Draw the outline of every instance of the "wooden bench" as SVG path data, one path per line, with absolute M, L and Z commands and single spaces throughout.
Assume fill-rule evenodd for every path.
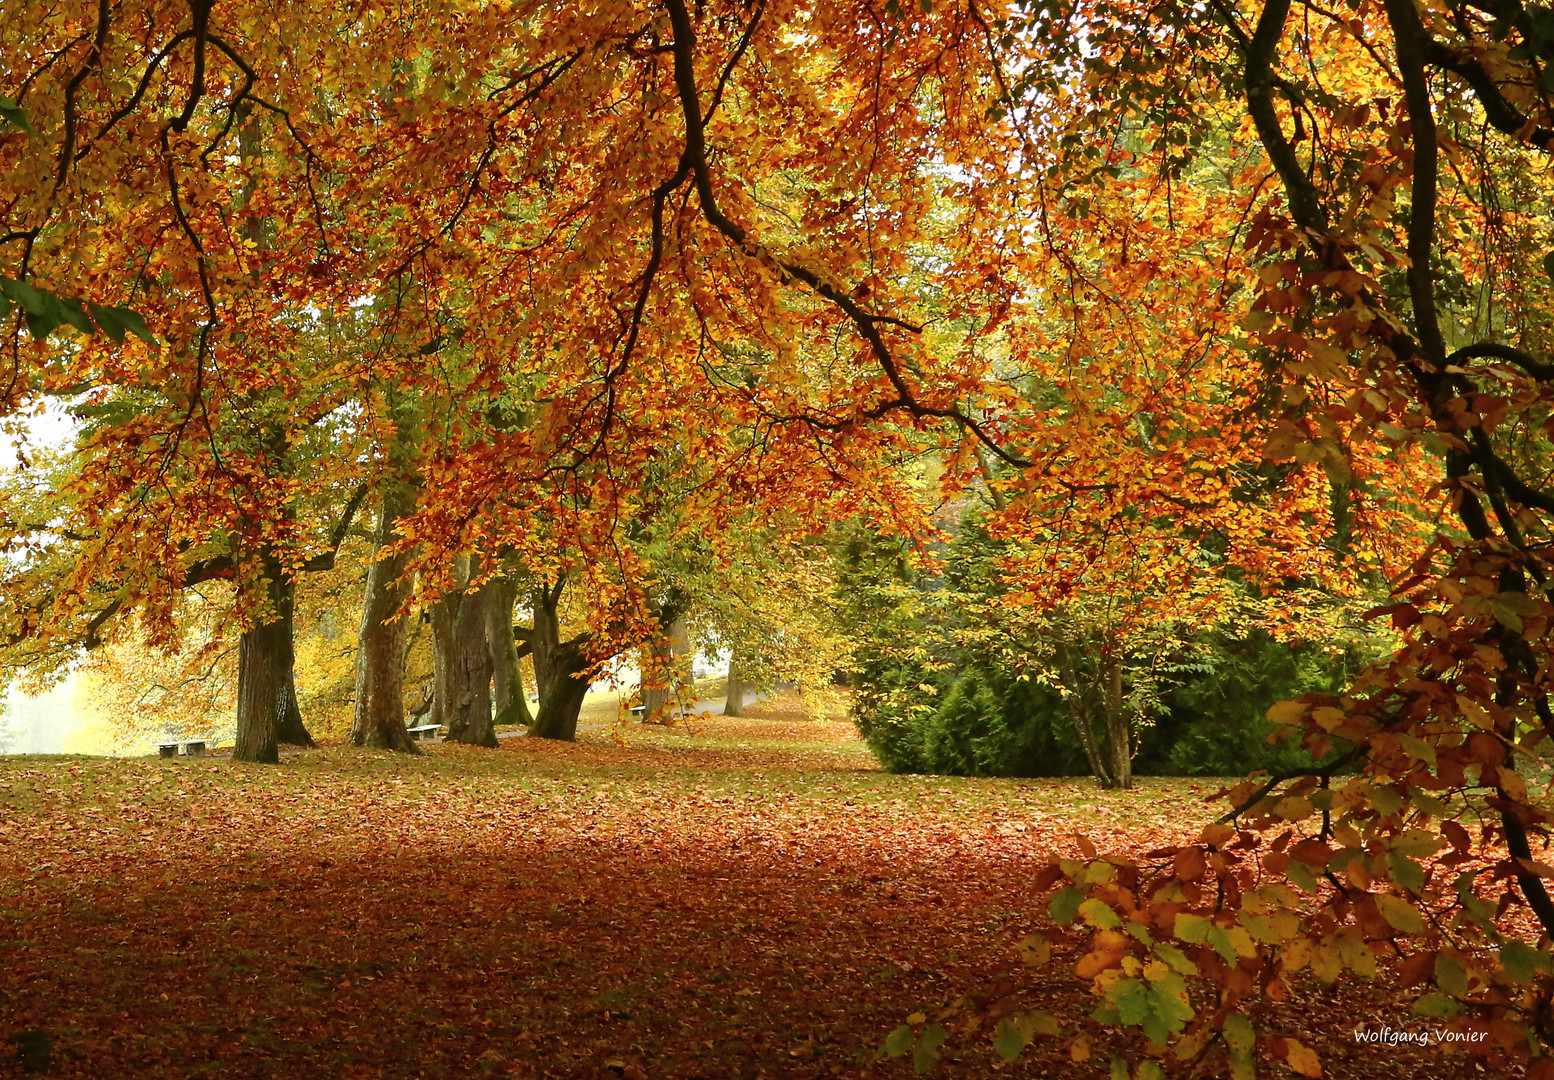
M 632 719 L 637 722 L 645 719 L 646 713 L 646 705 L 639 704 L 630 707 L 629 711 Z
M 161 758 L 172 758 L 178 755 L 181 747 L 185 756 L 203 756 L 206 750 L 207 740 L 200 740 L 184 740 L 158 744 L 158 751 Z
M 445 725 L 437 724 L 427 724 L 407 728 L 407 732 L 413 741 L 417 741 L 434 738 L 437 732 L 443 729 Z

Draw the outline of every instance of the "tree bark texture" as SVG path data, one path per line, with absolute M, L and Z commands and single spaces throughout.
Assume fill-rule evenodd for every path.
M 657 720 L 665 707 L 674 697 L 672 661 L 672 650 L 667 637 L 659 637 L 641 648 L 639 666 L 641 677 L 639 693 L 645 720 Z
M 642 649 L 642 666 L 643 680 L 640 693 L 645 710 L 644 718 L 650 720 L 658 719 L 665 708 L 678 700 L 682 691 L 689 683 L 691 658 L 688 636 L 683 618 L 676 617 L 670 623 L 661 637 Z M 650 685 L 649 680 L 656 682 L 662 681 L 663 685 Z
M 296 693 L 295 682 L 295 661 L 287 664 L 285 675 L 285 706 L 280 717 L 277 733 L 278 743 L 305 748 L 316 748 L 317 744 L 305 727 Z
M 542 586 L 534 591 L 534 626 L 531 642 L 533 660 L 540 697 L 540 705 L 529 735 L 574 742 L 581 705 L 588 688 L 588 680 L 584 674 L 590 666 L 585 650 L 586 636 L 563 642 L 559 639 L 560 629 L 557 608 L 565 582 L 564 577 L 553 587 Z
M 435 664 L 434 720 L 447 726 L 446 740 L 492 748 L 498 745 L 494 730 L 490 692 L 492 666 L 486 643 L 487 620 L 486 611 L 491 599 L 489 587 L 471 588 L 447 594 L 433 608 L 434 652 L 441 652 L 441 661 Z M 461 582 L 469 583 L 479 570 L 466 555 L 458 575 Z
M 518 586 L 509 579 L 499 578 L 487 585 L 490 594 L 486 607 L 486 641 L 492 666 L 494 724 L 532 725 L 533 719 L 529 710 L 519 662 L 519 653 L 514 635 L 512 619 Z
M 400 552 L 372 561 L 368 567 L 359 636 L 351 743 L 356 746 L 410 753 L 421 752 L 406 731 L 403 694 L 404 661 L 407 626 L 404 618 L 395 618 L 408 594 L 410 584 L 403 575 L 409 553 Z M 393 540 L 401 506 L 391 493 L 383 498 L 374 539 L 378 550 Z
M 726 681 L 726 698 L 723 715 L 731 717 L 743 717 L 743 701 L 746 691 L 740 670 L 738 652 L 731 654 Z
M 1114 648 L 1103 653 L 1100 661 L 1103 681 L 1108 741 L 1112 756 L 1111 778 L 1113 787 L 1127 789 L 1132 787 L 1131 759 L 1133 754 L 1131 724 L 1123 691 L 1121 658 L 1118 651 Z
M 284 730 L 287 742 L 313 745 L 302 724 L 295 697 L 293 627 L 295 585 L 286 578 L 278 560 L 267 554 L 264 558 L 261 585 L 266 591 L 266 609 L 255 616 L 261 619 L 240 636 L 237 702 L 237 729 L 233 760 L 261 763 L 278 763 L 278 744 Z
M 1059 675 L 1064 685 L 1071 721 L 1093 776 L 1103 789 L 1132 788 L 1131 760 L 1132 754 L 1131 722 L 1127 712 L 1123 691 L 1121 658 L 1115 649 L 1107 649 L 1104 643 L 1065 641 L 1056 646 Z
M 433 672 L 432 691 L 425 722 L 429 724 L 446 726 L 448 722 L 446 660 L 452 649 L 453 611 L 443 599 L 429 606 L 428 614 L 432 632 L 432 662 Z

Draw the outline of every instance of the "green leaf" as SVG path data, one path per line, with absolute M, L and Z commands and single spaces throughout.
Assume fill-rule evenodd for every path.
M 1466 967 L 1458 960 L 1449 954 L 1437 954 L 1434 966 L 1436 984 L 1443 993 L 1455 998 L 1467 996 L 1469 983 Z
M 1290 880 L 1305 892 L 1313 894 L 1319 890 L 1316 879 L 1310 868 L 1298 860 L 1292 859 L 1286 867 L 1285 874 Z
M 1382 816 L 1389 816 L 1398 812 L 1404 804 L 1404 796 L 1389 785 L 1379 784 L 1373 786 L 1370 792 L 1370 803 Z
M 1247 1080 L 1255 1075 L 1255 1063 L 1252 1057 L 1256 1042 L 1256 1031 L 1248 1017 L 1238 1012 L 1232 1012 L 1225 1017 L 1222 1028 L 1231 1061 L 1231 1080 Z
M 1182 1030 L 1186 1022 L 1192 1020 L 1194 1016 L 1185 982 L 1177 975 L 1172 973 L 1153 982 L 1149 988 L 1149 1013 L 1143 1024 L 1145 1034 L 1151 1041 L 1163 1044 Z
M 1227 965 L 1235 965 L 1237 957 L 1237 952 L 1230 936 L 1224 928 L 1211 924 L 1206 935 L 1206 943 L 1211 946 Z
M 1009 1020 L 1005 1020 L 998 1025 L 993 1038 L 994 1049 L 1006 1064 L 1016 1060 L 1029 1041 L 1019 1025 Z
M 1395 736 L 1400 746 L 1411 755 L 1427 763 L 1433 768 L 1436 764 L 1436 752 L 1434 747 L 1423 739 L 1405 732 L 1400 732 Z
M 886 1038 L 883 1045 L 883 1050 L 886 1055 L 893 1058 L 901 1057 L 911 1049 L 914 1041 L 914 1033 L 910 1027 L 904 1025 L 892 1031 Z
M 1513 610 L 1493 599 L 1489 602 L 1489 608 L 1492 615 L 1499 624 L 1516 633 L 1521 633 L 1524 629 L 1524 623 L 1518 614 Z
M 1108 995 L 1112 1001 L 1123 1024 L 1130 1026 L 1140 1026 L 1150 1013 L 1149 994 L 1142 980 L 1129 978 L 1116 982 Z
M 1060 1029 L 1056 1017 L 1044 1010 L 1031 1010 L 1022 1017 L 1020 1022 L 1023 1028 L 1028 1028 L 1031 1038 L 1038 1034 L 1048 1036 L 1057 1036 Z
M 1417 1000 L 1413 1006 L 1413 1012 L 1418 1015 L 1436 1018 L 1447 1018 L 1456 1014 L 1460 1007 L 1457 1001 L 1439 992 L 1426 995 Z
M 1079 914 L 1091 925 L 1099 929 L 1108 930 L 1117 928 L 1121 926 L 1121 920 L 1109 905 L 1098 899 L 1090 899 L 1082 902 L 1079 907 Z
M 1414 828 L 1406 830 L 1392 839 L 1388 845 L 1389 850 L 1410 856 L 1427 856 L 1436 853 L 1444 845 L 1437 834 L 1425 829 Z M 1432 751 L 1431 762 L 1434 760 Z
M 1129 1070 L 1126 1060 L 1120 1057 L 1111 1058 L 1110 1067 L 1109 1080 L 1129 1080 Z
M 133 333 L 147 344 L 155 347 L 156 341 L 140 314 L 128 308 L 89 304 L 92 317 L 100 328 L 117 343 L 123 343 L 126 333 Z
M 1473 893 L 1475 878 L 1471 872 L 1464 872 L 1457 877 L 1454 884 L 1458 900 L 1469 917 L 1485 928 L 1492 926 L 1497 916 L 1498 906 L 1492 901 L 1478 896 Z
M 30 122 L 21 108 L 11 99 L 0 95 L 0 118 L 30 135 L 37 136 L 37 132 Z
M 1423 917 L 1415 906 L 1406 900 L 1388 894 L 1378 893 L 1373 897 L 1377 907 L 1383 917 L 1393 928 L 1402 933 L 1409 934 L 1421 933 L 1424 928 Z
M 63 323 L 90 337 L 99 328 L 117 343 L 123 343 L 126 333 L 133 333 L 149 345 L 155 345 L 156 341 L 141 315 L 131 309 L 90 303 L 85 305 L 77 299 L 58 296 L 50 291 L 34 287 L 18 280 L 0 276 L 0 318 L 10 315 L 12 301 L 21 308 L 25 314 L 29 331 L 39 339 L 45 338 Z
M 1155 954 L 1175 971 L 1185 975 L 1198 975 L 1200 968 L 1178 948 L 1167 943 L 1157 943 L 1154 947 Z
M 1534 981 L 1538 973 L 1550 971 L 1550 956 L 1532 947 L 1520 942 L 1509 942 L 1500 949 L 1500 961 L 1507 974 L 1517 982 L 1530 983 Z
M 42 313 L 26 312 L 25 318 L 28 329 L 35 339 L 44 340 L 59 326 L 62 320 L 59 312 L 60 306 L 55 298 L 50 294 L 44 294 L 46 299 Z
M 92 322 L 87 316 L 79 301 L 70 298 L 55 297 L 61 322 L 70 326 L 86 336 L 91 336 L 95 329 Z
M 943 1026 L 934 1024 L 924 1030 L 913 1053 L 914 1072 L 920 1075 L 928 1072 L 937 1061 L 939 1056 L 939 1049 L 947 1039 L 948 1033 Z
M 108 426 L 126 422 L 141 414 L 139 407 L 133 402 L 120 399 L 112 399 L 99 403 L 82 403 L 71 406 L 68 411 L 74 416 L 95 426 Z
M 1165 1074 L 1163 1068 L 1157 1061 L 1147 1060 L 1140 1063 L 1135 1074 L 1136 1080 L 1165 1080 Z
M 1234 1051 L 1250 1051 L 1255 1047 L 1256 1037 L 1255 1030 L 1249 1018 L 1240 1012 L 1233 1012 L 1226 1015 L 1222 1027 L 1227 1045 Z
M 1083 892 L 1072 886 L 1067 886 L 1054 894 L 1049 901 L 1049 916 L 1055 924 L 1066 925 L 1075 919 L 1085 899 Z
M 1396 883 L 1414 893 L 1420 893 L 1425 887 L 1425 872 L 1419 863 L 1394 849 L 1388 853 L 1388 863 L 1391 876 Z
M 51 295 L 44 291 L 36 289 L 20 281 L 0 276 L 0 292 L 18 304 L 26 313 L 37 316 L 44 315 Z
M 1209 932 L 1212 926 L 1211 920 L 1205 917 L 1183 913 L 1179 913 L 1175 916 L 1173 932 L 1178 939 L 1195 944 L 1202 944 L 1207 941 Z

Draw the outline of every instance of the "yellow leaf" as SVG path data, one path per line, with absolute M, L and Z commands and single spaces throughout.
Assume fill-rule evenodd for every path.
M 1040 935 L 1033 934 L 1026 937 L 1018 946 L 1022 962 L 1028 967 L 1040 967 L 1045 965 L 1050 961 L 1051 949 L 1050 943 Z
M 1406 900 L 1387 894 L 1377 894 L 1374 898 L 1378 909 L 1387 922 L 1395 929 L 1403 933 L 1421 933 L 1424 928 L 1423 920 L 1417 908 Z
M 1342 957 L 1339 949 L 1331 944 L 1323 946 L 1312 953 L 1310 960 L 1311 969 L 1322 981 L 1330 983 L 1336 980 L 1342 969 Z
M 1293 1039 L 1286 1039 L 1286 1059 L 1292 1070 L 1305 1077 L 1320 1077 L 1322 1073 L 1321 1064 L 1315 1052 L 1310 1048 Z
M 1483 730 L 1494 731 L 1494 722 L 1485 708 L 1465 695 L 1458 694 L 1456 698 L 1456 702 L 1464 717 L 1470 721 L 1473 725 Z

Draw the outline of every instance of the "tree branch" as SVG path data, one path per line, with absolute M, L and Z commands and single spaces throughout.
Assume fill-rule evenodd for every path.
M 370 483 L 364 480 L 356 488 L 342 512 L 341 516 L 330 536 L 329 550 L 313 557 L 302 564 L 301 570 L 305 572 L 327 571 L 333 569 L 338 551 L 359 509 L 370 490 Z
M 958 406 L 936 407 L 923 404 L 907 381 L 879 328 L 882 323 L 913 330 L 912 324 L 890 316 L 867 313 L 848 295 L 805 266 L 779 258 L 773 259 L 783 272 L 840 309 L 866 343 L 898 396 L 861 412 L 862 417 L 875 420 L 895 411 L 905 411 L 919 419 L 930 418 L 947 419 L 961 426 L 1003 461 L 1018 468 L 1031 467 L 1032 462 L 1008 450 L 990 436 L 986 429 Z M 760 248 L 750 240 L 746 231 L 723 213 L 717 204 L 707 158 L 706 133 L 695 77 L 695 30 L 684 0 L 665 0 L 673 31 L 674 76 L 686 129 L 686 150 L 681 165 L 689 165 L 704 218 L 743 252 L 753 256 Z

